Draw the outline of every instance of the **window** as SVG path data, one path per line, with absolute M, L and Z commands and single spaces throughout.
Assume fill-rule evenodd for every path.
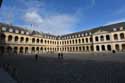
M 19 36 L 15 36 L 15 42 L 17 42 L 19 38 L 17 37 Z
M 95 37 L 95 41 L 99 41 L 98 37 Z
M 9 32 L 13 32 L 13 29 L 9 29 Z
M 102 45 L 102 51 L 105 51 L 105 47 L 106 46 Z
M 30 41 L 29 40 L 29 38 L 26 38 L 26 42 Z
M 107 45 L 108 52 L 109 51 L 111 51 L 111 45 Z
M 6 27 L 2 27 L 2 31 L 6 31 Z
M 12 36 L 10 34 L 8 37 L 8 41 L 12 41 Z
M 118 35 L 116 34 L 114 34 L 114 40 L 118 40 Z
M 21 42 L 25 41 L 24 40 L 24 37 L 21 37 L 20 43 Z
M 32 43 L 35 43 L 35 38 L 32 38 Z
M 100 37 L 101 41 L 104 41 L 104 36 L 102 36 Z
M 96 46 L 96 50 L 99 51 L 100 50 L 99 46 Z
M 108 35 L 106 35 L 106 40 L 110 40 L 110 36 Z
M 124 33 L 121 33 L 120 35 L 120 39 L 124 39 L 125 38 Z

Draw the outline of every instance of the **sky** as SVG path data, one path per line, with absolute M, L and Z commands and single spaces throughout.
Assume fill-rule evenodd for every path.
M 17 26 L 21 26 L 28 29 L 35 30 L 40 32 L 51 33 L 49 34 L 59 35 L 86 30 L 97 27 L 112 24 L 122 22 L 124 21 L 125 23 L 125 4 L 124 6 L 125 0 L 4 0 L 1 8 L 0 9 L 0 22 L 12 24 Z

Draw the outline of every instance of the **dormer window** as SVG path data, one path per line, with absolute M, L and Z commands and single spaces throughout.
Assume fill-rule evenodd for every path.
M 80 37 L 80 33 L 78 36 Z
M 113 31 L 117 31 L 117 29 L 115 28 L 113 28 Z
M 19 31 L 17 30 L 15 30 L 15 33 L 19 33 Z
M 13 32 L 13 29 L 9 29 L 9 32 Z
M 90 31 L 89 35 L 93 34 L 91 33 Z
M 84 33 L 81 35 L 84 36 Z
M 24 31 L 21 31 L 21 34 L 24 34 Z
M 84 34 L 87 36 L 88 34 L 89 33 Z
M 120 27 L 120 30 L 123 30 L 123 27 Z
M 29 32 L 26 32 L 27 35 L 29 35 Z
M 6 31 L 6 27 L 2 27 L 2 31 Z

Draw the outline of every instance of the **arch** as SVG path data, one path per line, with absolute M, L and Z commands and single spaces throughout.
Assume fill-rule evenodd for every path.
M 86 42 L 88 43 L 88 38 L 86 38 Z
M 79 43 L 81 43 L 81 39 L 79 39 Z
M 20 53 L 23 53 L 23 47 L 20 47 Z
M 12 35 L 9 35 L 8 37 L 8 41 L 12 41 L 12 37 L 13 39 Z
M 104 36 L 102 36 L 104 35 L 100 36 L 100 40 L 103 41 L 104 41 Z
M 77 43 L 77 38 L 75 41 L 76 45 Z
M 86 51 L 89 51 L 89 46 L 86 46 Z
M 118 35 L 116 34 L 114 34 L 114 40 L 118 40 Z
M 84 38 L 82 38 L 82 43 L 84 43 Z
M 30 41 L 29 40 L 29 38 L 26 38 L 26 42 Z
M 15 41 L 16 43 L 19 39 L 19 37 L 17 36 L 15 36 Z
M 32 38 L 32 43 L 35 43 L 35 38 Z
M 122 44 L 122 51 L 125 51 L 125 44 Z
M 43 43 L 43 39 L 41 39 L 41 43 Z
M 96 51 L 100 51 L 100 48 L 97 44 L 96 49 Z
M 72 40 L 73 45 L 74 44 L 74 40 Z
M 94 40 L 91 38 L 89 38 L 90 42 L 92 42 Z
M 20 40 L 20 42 L 24 42 L 24 37 L 21 37 Z
M 37 43 L 39 43 L 39 39 L 37 39 Z
M 106 35 L 106 40 L 110 40 L 110 35 Z
M 1 41 L 5 41 L 6 36 L 4 35 L 6 34 L 0 34 L 0 39 Z
M 110 51 L 112 50 L 111 45 L 107 45 L 107 50 Z
M 10 47 L 7 47 L 7 51 L 9 53 L 7 54 L 12 53 L 12 47 L 8 46 Z
M 116 43 L 115 48 L 118 52 L 120 49 L 120 48 L 119 44 L 117 44 Z
M 17 54 L 18 52 L 18 48 L 16 47 L 14 47 L 14 53 Z
M 96 35 L 95 40 L 95 41 L 99 41 L 99 39 Z
M 25 47 L 25 54 L 29 53 L 28 52 L 28 47 Z
M 101 47 L 103 52 L 104 50 L 105 52 L 105 46 L 103 45 Z
M 81 48 L 80 46 L 79 49 L 80 53 L 82 49 Z
M 35 47 L 32 47 L 32 53 L 35 53 Z
M 120 39 L 124 39 L 125 37 L 124 33 L 120 33 Z
M 85 46 L 83 46 L 83 51 L 85 51 Z

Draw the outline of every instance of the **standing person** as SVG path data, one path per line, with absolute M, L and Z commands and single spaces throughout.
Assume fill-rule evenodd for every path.
M 61 53 L 61 59 L 63 59 L 63 53 Z
M 38 59 L 38 55 L 36 53 L 35 58 L 36 62 Z
M 60 53 L 58 53 L 58 59 L 60 59 Z

